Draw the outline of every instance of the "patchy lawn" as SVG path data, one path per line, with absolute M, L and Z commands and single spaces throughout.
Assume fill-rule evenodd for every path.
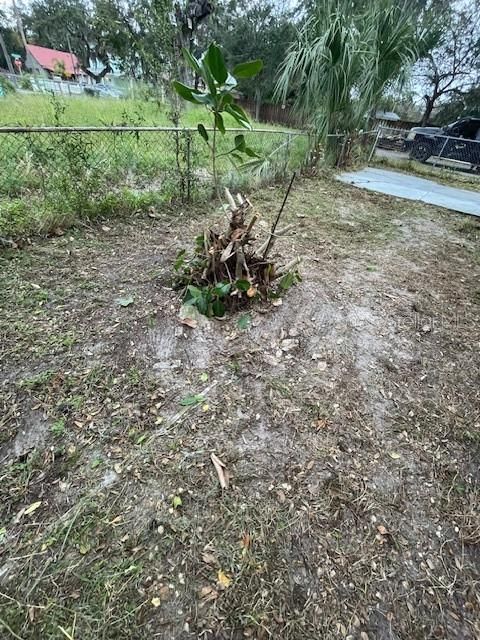
M 278 243 L 277 251 L 303 255 L 303 282 L 291 289 L 280 306 L 258 305 L 248 318 L 208 321 L 193 330 L 177 322 L 178 295 L 170 289 L 171 265 L 179 248 L 209 222 L 201 211 L 176 211 L 80 230 L 1 254 L 1 414 L 0 626 L 2 638 L 98 640 L 203 639 L 474 639 L 480 635 L 479 564 L 480 525 L 479 500 L 480 391 L 479 386 L 480 225 L 474 220 L 411 202 L 395 200 L 320 179 L 297 182 L 285 219 L 299 223 L 297 233 Z M 283 189 L 266 188 L 251 197 L 260 212 L 271 218 L 282 200 Z M 213 452 L 225 463 L 231 484 L 223 493 L 209 455 Z

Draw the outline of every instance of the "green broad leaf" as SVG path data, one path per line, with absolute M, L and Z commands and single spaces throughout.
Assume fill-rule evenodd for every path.
M 243 134 L 238 134 L 240 135 L 236 135 L 234 140 L 235 142 L 235 147 L 238 151 L 242 152 L 245 152 L 246 146 L 245 138 Z
M 189 87 L 178 81 L 174 81 L 172 85 L 176 92 L 184 99 L 195 104 L 211 104 L 212 100 L 209 95 L 198 91 Z
M 209 308 L 209 301 L 207 293 L 202 292 L 200 296 L 199 296 L 192 302 L 197 308 L 199 312 L 203 315 L 210 317 Z
M 187 288 L 187 295 L 189 299 L 193 298 L 194 299 L 202 297 L 203 293 L 200 289 L 190 284 Z
M 226 311 L 223 303 L 219 298 L 212 303 L 212 307 L 213 315 L 216 317 L 222 317 L 224 316 Z
M 194 90 L 180 82 L 174 80 L 172 84 L 176 92 L 184 99 L 188 101 L 193 103 L 197 103 L 197 101 L 194 97 Z
M 234 118 L 240 126 L 246 129 L 252 129 L 249 119 L 247 115 L 242 108 L 235 104 L 225 106 L 225 111 L 234 117 Z
M 224 123 L 223 118 L 220 113 L 216 112 L 215 111 L 214 117 L 216 126 L 221 133 L 225 135 L 225 127 Z
M 198 131 L 201 136 L 205 141 L 206 142 L 208 142 L 208 134 L 204 125 L 200 123 L 197 126 Z
M 210 106 L 214 104 L 214 101 L 210 95 L 210 94 L 199 92 L 195 93 L 194 91 L 193 96 L 194 102 L 197 104 L 209 105 Z
M 246 330 L 249 326 L 251 322 L 251 316 L 247 314 L 245 314 L 238 319 L 237 323 L 237 327 L 242 330 Z
M 243 128 L 251 130 L 251 128 L 250 124 L 245 121 L 240 119 L 237 115 L 230 110 L 232 105 L 228 105 L 225 107 L 225 111 L 231 115 L 235 120 L 238 125 Z
M 287 273 L 281 278 L 279 285 L 282 290 L 288 290 L 295 282 L 296 278 L 295 276 L 295 272 L 291 271 Z
M 183 503 L 181 497 L 177 495 L 175 495 L 172 500 L 172 505 L 174 509 L 176 509 L 181 506 L 182 506 Z
M 200 74 L 201 72 L 201 68 L 199 63 L 197 59 L 185 48 L 183 48 L 182 51 L 184 57 L 186 61 L 195 73 Z
M 231 287 L 231 283 L 220 283 L 215 286 L 213 290 L 214 294 L 218 296 L 219 297 L 223 297 L 227 295 L 230 291 Z
M 214 79 L 220 84 L 224 84 L 228 77 L 228 73 L 221 50 L 215 43 L 211 43 L 205 56 L 205 61 Z
M 202 372 L 199 377 L 202 382 L 207 382 L 209 378 L 208 373 L 204 372 Z
M 124 296 L 126 297 L 119 298 L 116 300 L 117 304 L 122 307 L 127 307 L 133 304 L 134 300 L 132 296 Z
M 251 78 L 258 74 L 263 68 L 263 63 L 260 59 L 256 59 L 256 60 L 244 62 L 239 64 L 235 66 L 232 72 L 235 78 Z
M 220 104 L 223 109 L 226 105 L 231 105 L 233 102 L 233 96 L 229 93 L 227 93 L 221 92 L 221 95 Z
M 233 105 L 230 105 L 231 109 L 237 116 L 238 117 L 248 123 L 250 123 L 250 121 L 249 117 L 242 107 L 236 104 L 232 104 Z
M 196 405 L 204 401 L 204 396 L 201 394 L 196 394 L 198 395 L 193 395 L 187 396 L 180 401 L 180 405 L 183 406 L 191 406 Z
M 236 153 L 231 153 L 231 156 L 236 160 L 239 162 L 243 162 L 243 157 Z
M 251 286 L 251 283 L 247 280 L 237 280 L 235 283 L 235 287 L 239 290 L 245 292 L 249 290 Z
M 217 89 L 216 84 L 208 63 L 207 57 L 208 49 L 202 57 L 200 62 L 201 66 L 201 75 L 207 86 L 210 94 L 210 98 L 213 103 L 217 95 Z

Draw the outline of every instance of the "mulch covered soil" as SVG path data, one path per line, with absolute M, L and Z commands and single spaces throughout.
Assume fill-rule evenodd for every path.
M 284 261 L 300 254 L 303 281 L 292 287 L 278 303 L 259 303 L 224 320 L 206 320 L 193 329 L 178 321 L 180 301 L 172 286 L 172 264 L 186 240 L 221 221 L 221 214 L 179 209 L 73 231 L 0 254 L 1 301 L 0 420 L 0 638 L 94 640 L 206 639 L 359 640 L 472 639 L 480 637 L 480 524 L 479 499 L 480 391 L 479 383 L 480 227 L 477 221 L 446 211 L 368 193 L 318 178 L 297 181 L 282 220 L 297 229 L 277 242 L 272 258 Z M 261 218 L 255 227 L 266 234 L 285 192 L 276 186 L 250 195 Z

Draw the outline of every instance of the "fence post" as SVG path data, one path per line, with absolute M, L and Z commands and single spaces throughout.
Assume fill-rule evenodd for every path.
M 185 188 L 183 171 L 182 171 L 180 163 L 180 145 L 179 132 L 177 127 L 174 132 L 175 134 L 175 159 L 176 167 L 178 172 L 179 186 L 180 187 L 182 200 L 184 200 L 185 196 Z
M 371 151 L 369 155 L 367 163 L 370 163 L 374 154 L 381 134 L 382 128 L 383 127 L 379 126 Z
M 288 163 L 290 159 L 291 145 L 291 140 L 292 136 L 289 132 L 287 135 L 287 145 L 285 157 L 284 174 L 285 175 L 287 174 L 288 170 Z
M 441 158 L 443 152 L 448 141 L 448 137 L 445 137 L 445 140 L 440 151 L 440 154 L 436 157 Z M 437 167 L 437 162 L 435 159 L 433 166 Z
M 191 178 L 192 180 L 191 171 L 191 132 L 188 130 L 186 133 L 187 137 L 186 142 L 186 149 L 187 171 L 187 185 L 186 183 L 187 189 L 187 203 L 191 203 Z

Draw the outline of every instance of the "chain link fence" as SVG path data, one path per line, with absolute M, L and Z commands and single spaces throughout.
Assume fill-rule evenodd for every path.
M 46 220 L 45 211 L 89 217 L 99 215 L 129 199 L 144 205 L 176 201 L 190 202 L 212 194 L 211 155 L 196 129 L 147 127 L 76 127 L 0 128 L 0 234 L 14 222 L 15 216 L 24 218 L 26 208 L 40 207 Z M 232 129 L 218 139 L 217 171 L 222 183 L 236 189 L 279 179 L 301 167 L 307 155 L 308 137 L 305 133 L 265 129 L 250 131 Z M 227 153 L 235 147 L 234 139 L 240 132 L 245 136 L 246 144 L 258 153 L 261 159 L 245 168 Z
M 387 127 L 379 127 L 371 153 L 371 159 L 389 159 L 401 164 L 407 164 L 411 161 L 442 167 L 480 173 L 480 140 L 472 138 L 447 136 L 436 132 L 429 133 L 420 131 L 399 129 Z

